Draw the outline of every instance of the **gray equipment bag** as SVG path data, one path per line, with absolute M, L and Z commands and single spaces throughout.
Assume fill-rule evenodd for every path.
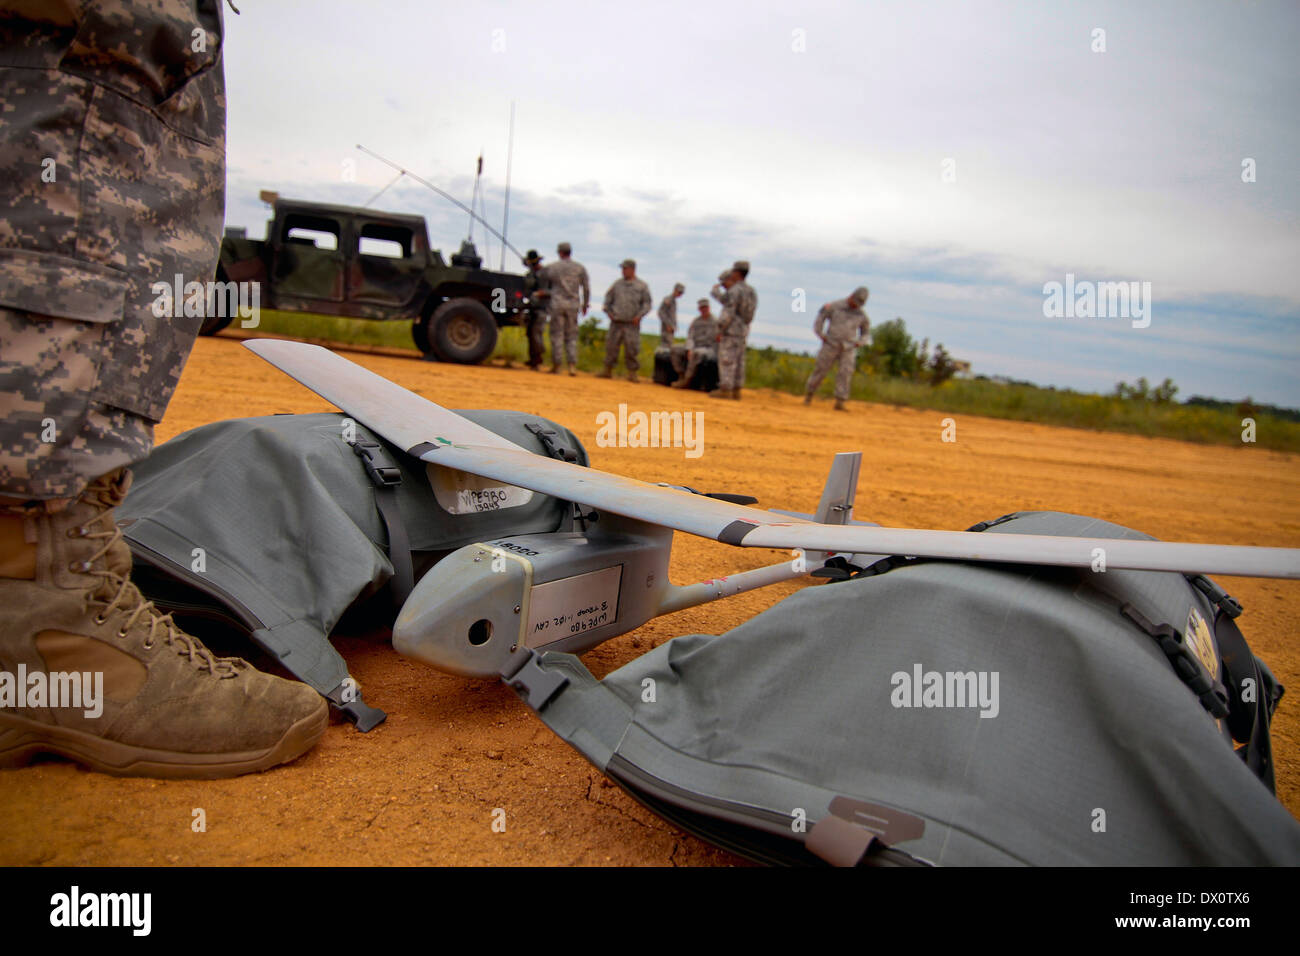
M 365 704 L 327 637 L 348 607 L 389 589 L 393 599 L 371 601 L 366 607 L 384 615 L 374 623 L 388 627 L 419 572 L 454 548 L 504 534 L 565 530 L 572 525 L 571 504 L 516 488 L 503 496 L 499 485 L 485 490 L 474 477 L 432 466 L 407 455 L 340 413 L 233 419 L 191 430 L 159 446 L 134 469 L 134 484 L 118 515 L 136 563 L 135 576 L 144 594 L 178 617 L 212 617 L 243 631 L 294 675 L 315 688 L 365 731 L 382 721 L 384 713 Z M 463 416 L 525 448 L 587 465 L 586 452 L 571 431 L 538 416 L 509 411 L 460 411 Z
M 727 634 L 679 636 L 598 681 L 573 655 L 541 654 L 540 669 L 568 681 L 539 708 L 540 719 L 654 812 L 718 845 L 763 862 L 901 865 L 1300 864 L 1300 825 L 1272 795 L 1267 721 L 1282 689 L 1251 654 L 1231 618 L 1241 609 L 1207 579 L 1168 573 L 971 564 L 891 558 L 864 569 L 839 564 L 842 583 L 806 588 Z M 1057 513 L 1025 513 L 999 518 L 997 532 L 1146 538 L 1134 531 L 1094 519 Z

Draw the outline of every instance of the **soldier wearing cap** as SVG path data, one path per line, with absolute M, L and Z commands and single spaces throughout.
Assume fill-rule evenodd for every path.
M 813 324 L 813 331 L 823 343 L 813 371 L 807 383 L 804 404 L 809 405 L 815 392 L 833 365 L 838 364 L 835 388 L 835 410 L 845 410 L 856 362 L 857 349 L 866 343 L 870 322 L 862 307 L 868 299 L 868 288 L 859 286 L 849 297 L 822 305 Z
M 677 305 L 676 301 L 684 292 L 685 288 L 683 284 L 677 283 L 674 287 L 673 292 L 663 299 L 658 309 L 658 316 L 661 323 L 661 346 L 671 348 L 677 328 Z
M 622 278 L 613 283 L 606 294 L 603 307 L 610 320 L 610 328 L 607 335 L 604 370 L 597 377 L 610 378 L 621 346 L 625 354 L 625 360 L 631 382 L 638 382 L 640 339 L 640 321 L 652 308 L 653 302 L 649 287 L 635 275 L 636 262 L 626 258 L 621 264 Z
M 528 365 L 531 370 L 538 371 L 544 360 L 545 350 L 544 334 L 547 317 L 547 303 L 550 295 L 549 282 L 541 266 L 542 258 L 535 249 L 529 249 L 523 260 L 529 270 L 524 279 L 524 288 L 528 303 L 525 310 L 525 322 L 529 351 Z
M 729 272 L 723 273 L 710 294 L 724 306 L 719 322 L 721 336 L 718 349 L 719 388 L 709 393 L 710 397 L 739 400 L 744 382 L 745 351 L 749 329 L 755 315 L 757 303 L 756 291 L 745 281 L 750 267 L 747 261 L 737 260 Z
M 577 333 L 579 312 L 585 316 L 589 308 L 590 288 L 588 274 L 585 267 L 571 258 L 571 245 L 567 242 L 560 242 L 557 247 L 558 261 L 546 267 L 542 272 L 549 287 L 550 330 L 553 362 L 552 373 L 558 373 L 562 365 L 567 365 L 570 376 L 576 374 L 577 358 Z
M 706 360 L 716 360 L 718 341 L 720 335 L 717 321 L 710 311 L 710 303 L 708 299 L 702 298 L 697 301 L 699 314 L 690 325 L 687 335 L 689 346 L 688 363 L 682 376 L 671 385 L 676 388 L 689 388 L 700 363 Z

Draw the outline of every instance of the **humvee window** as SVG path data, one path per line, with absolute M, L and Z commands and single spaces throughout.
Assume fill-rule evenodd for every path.
M 363 226 L 359 239 L 358 251 L 361 255 L 376 256 L 390 258 L 409 258 L 411 254 L 413 235 L 411 230 L 403 227 L 389 226 L 371 223 Z
M 340 230 L 338 224 L 332 220 L 316 217 L 292 214 L 285 217 L 282 236 L 283 241 L 287 243 L 313 246 L 324 251 L 338 250 Z

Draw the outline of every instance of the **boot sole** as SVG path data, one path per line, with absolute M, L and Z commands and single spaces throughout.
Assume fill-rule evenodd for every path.
M 81 731 L 43 724 L 15 714 L 0 712 L 0 769 L 26 766 L 37 754 L 48 753 L 68 758 L 93 770 L 116 776 L 137 776 L 162 778 L 209 779 L 230 777 L 261 771 L 294 760 L 314 747 L 324 734 L 329 722 L 328 707 L 322 699 L 318 710 L 291 725 L 273 746 L 259 750 L 212 754 L 183 753 L 135 746 L 94 736 Z

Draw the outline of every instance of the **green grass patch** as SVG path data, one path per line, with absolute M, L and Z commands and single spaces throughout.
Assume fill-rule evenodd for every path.
M 1057 389 L 973 379 L 953 379 L 936 387 L 910 379 L 870 376 L 861 372 L 854 375 L 851 398 L 958 414 L 966 414 L 1094 430 L 1111 431 L 1230 446 L 1242 446 L 1242 414 L 1231 410 L 1170 402 L 1158 403 Z M 361 320 L 263 309 L 258 331 L 340 344 L 380 346 L 418 352 L 410 336 L 410 322 Z M 815 361 L 813 357 L 767 348 L 747 350 L 746 386 L 802 395 Z M 1300 452 L 1300 425 L 1263 411 L 1254 412 L 1257 446 L 1279 451 Z M 579 369 L 597 372 L 604 366 L 604 330 L 587 327 L 579 335 Z M 522 327 L 502 328 L 492 361 L 527 362 L 527 339 Z M 653 371 L 653 358 L 659 335 L 642 334 L 640 356 L 642 376 L 649 377 Z M 834 372 L 822 384 L 821 395 L 832 394 Z M 548 335 L 546 362 L 551 360 Z

